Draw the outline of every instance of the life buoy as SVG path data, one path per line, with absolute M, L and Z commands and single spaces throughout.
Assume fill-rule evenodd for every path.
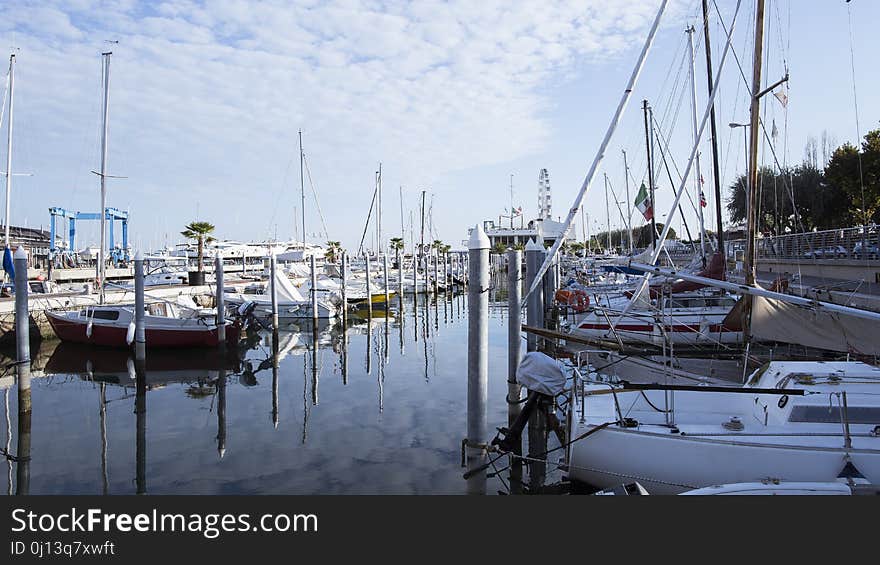
M 557 303 L 563 304 L 571 308 L 576 312 L 585 312 L 589 307 L 589 297 L 586 291 L 580 289 L 570 290 L 565 290 L 561 289 L 556 291 L 554 297 Z

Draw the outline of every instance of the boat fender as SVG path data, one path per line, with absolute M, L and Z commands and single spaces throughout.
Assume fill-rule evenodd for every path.
M 778 407 L 781 409 L 785 407 L 788 401 L 788 395 L 783 395 L 779 398 L 778 403 Z
M 93 324 L 91 318 L 86 325 L 85 334 L 87 338 L 91 338 L 92 334 Z
M 126 336 L 126 342 L 129 346 L 133 342 L 135 334 L 135 325 L 134 321 L 131 321 L 128 326 Z
M 131 380 L 136 380 L 136 374 L 135 365 L 133 360 L 130 356 L 126 361 L 128 375 Z

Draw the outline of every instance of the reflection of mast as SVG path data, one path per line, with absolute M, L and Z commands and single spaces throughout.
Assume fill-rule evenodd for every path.
M 146 426 L 146 390 L 144 362 L 135 360 L 136 374 L 136 396 L 135 403 L 136 425 L 136 494 L 146 494 L 145 452 L 146 444 L 145 438 Z
M 102 480 L 102 494 L 107 495 L 108 491 L 107 449 L 108 447 L 107 438 L 106 415 L 106 383 L 102 382 L 99 386 L 100 394 L 100 420 L 101 442 L 101 458 Z
M 347 386 L 348 370 L 348 329 L 347 324 L 343 320 L 342 343 L 342 348 L 341 355 L 342 359 L 341 366 L 343 380 L 343 384 Z
M 17 474 L 16 495 L 25 495 L 29 493 L 29 486 L 30 474 L 29 469 L 31 449 L 31 391 L 29 383 L 29 364 L 18 364 L 18 372 L 19 384 L 18 436 L 17 455 L 19 459 L 17 463 Z M 27 386 L 23 390 L 21 384 L 23 379 L 27 379 Z
M 218 443 L 218 452 L 221 459 L 226 453 L 226 370 L 222 368 L 219 372 L 217 382 L 218 404 L 218 433 L 217 437 Z
M 303 420 L 302 438 L 301 439 L 303 445 L 305 445 L 307 441 L 307 428 L 310 409 L 308 401 L 308 374 L 307 376 L 308 368 L 307 361 L 308 350 L 303 357 Z
M 279 424 L 279 404 L 278 400 L 279 394 L 278 354 L 279 348 L 279 337 L 277 328 L 273 331 L 272 340 L 272 419 L 274 428 L 277 429 Z

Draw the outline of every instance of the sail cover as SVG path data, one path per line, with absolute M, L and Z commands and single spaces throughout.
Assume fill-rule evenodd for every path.
M 275 277 L 275 281 L 277 292 L 279 302 L 303 302 L 306 300 L 299 291 L 292 283 L 285 274 L 278 270 L 276 270 Z
M 880 322 L 846 315 L 840 313 L 823 311 L 784 302 L 776 299 L 754 296 L 753 301 L 751 321 L 751 331 L 755 338 L 803 345 L 828 350 L 864 355 L 880 355 Z

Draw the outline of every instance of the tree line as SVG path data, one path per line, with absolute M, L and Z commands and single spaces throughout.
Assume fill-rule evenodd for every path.
M 759 230 L 776 234 L 829 229 L 859 225 L 880 223 L 880 129 L 867 132 L 859 148 L 847 142 L 830 152 L 827 137 L 823 136 L 821 167 L 814 138 L 807 143 L 804 160 L 798 165 L 781 170 L 763 166 L 759 171 L 757 216 Z M 733 223 L 745 222 L 746 216 L 746 175 L 740 175 L 729 188 L 727 208 Z

